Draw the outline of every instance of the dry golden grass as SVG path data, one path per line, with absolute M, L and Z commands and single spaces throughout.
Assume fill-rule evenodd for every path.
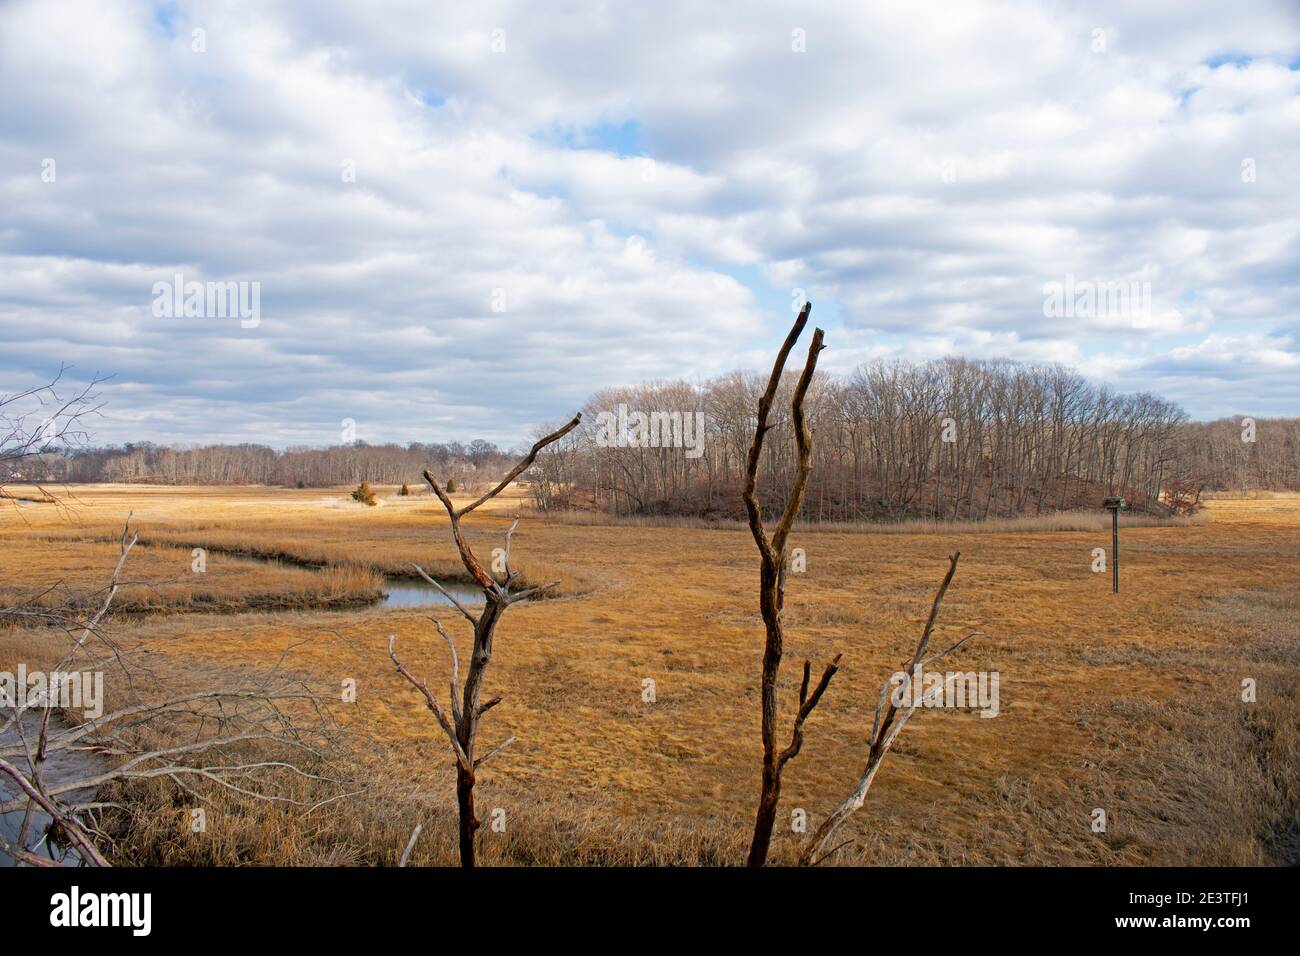
M 787 769 L 782 814 L 804 807 L 813 823 L 841 798 L 858 772 L 878 688 L 910 652 L 949 552 L 964 554 L 934 641 L 980 632 L 946 668 L 1001 672 L 1001 716 L 932 711 L 917 715 L 884 765 L 836 863 L 954 864 L 1277 863 L 1297 860 L 1300 679 L 1300 500 L 1213 501 L 1209 524 L 1124 529 L 1121 542 L 1122 595 L 1111 595 L 1108 574 L 1091 573 L 1092 549 L 1110 545 L 1106 530 L 952 530 L 886 535 L 803 529 L 792 543 L 808 552 L 808 571 L 789 581 L 783 699 L 787 727 L 802 658 L 845 653 L 842 669 L 809 725 L 804 751 Z M 507 832 L 481 834 L 485 863 L 739 863 L 758 788 L 758 674 L 762 640 L 756 604 L 756 555 L 748 531 L 571 524 L 525 516 L 512 554 L 531 580 L 562 578 L 567 591 L 556 600 L 514 607 L 501 623 L 487 690 L 506 699 L 485 722 L 486 743 L 518 737 L 481 775 L 480 807 L 506 809 Z M 150 649 L 153 671 L 177 687 L 268 664 L 292 643 L 291 666 L 327 686 L 355 678 L 361 699 L 342 712 L 359 742 L 351 759 L 368 792 L 301 818 L 291 810 L 225 801 L 204 835 L 182 833 L 173 793 L 139 791 L 134 798 L 146 812 L 119 851 L 124 862 L 392 863 L 417 820 L 427 825 L 414 861 L 452 863 L 450 756 L 416 693 L 393 672 L 383 648 L 392 633 L 407 665 L 444 687 L 450 662 L 423 609 L 366 608 L 344 613 L 158 614 L 117 624 L 119 638 Z M 152 564 L 201 545 L 389 573 L 417 561 L 439 574 L 457 568 L 444 514 L 428 496 L 385 500 L 385 508 L 340 505 L 347 491 L 78 487 L 72 509 L 32 506 L 0 513 L 0 589 L 31 589 L 59 577 L 101 581 L 108 569 L 106 542 L 132 508 L 148 546 L 128 568 L 133 581 L 167 583 L 178 571 Z M 498 545 L 516 501 L 466 520 L 480 553 Z M 0 632 L 0 670 L 31 657 L 30 637 Z M 797 839 L 785 828 L 773 853 L 788 862 Z M 469 638 L 453 614 L 443 616 L 465 656 Z M 1240 702 L 1244 677 L 1258 681 L 1259 703 Z M 1108 809 L 1108 834 L 1090 830 L 1095 807 Z M 641 701 L 645 678 L 656 681 L 657 702 Z M 256 564 L 245 583 L 274 570 Z
M 221 611 L 347 608 L 375 601 L 383 592 L 381 575 L 372 569 L 347 565 L 312 571 L 297 567 L 239 560 L 213 549 L 205 558 L 205 571 L 195 573 L 191 546 L 179 547 L 160 544 L 143 536 L 123 574 L 121 591 L 112 604 L 115 615 L 173 611 Z M 0 548 L 0 606 L 12 606 L 28 598 L 39 606 L 52 607 L 66 602 L 70 595 L 86 595 L 97 607 L 102 598 L 92 592 L 103 586 L 107 572 L 116 562 L 119 548 L 116 537 L 27 534 L 22 545 Z M 39 555 L 40 579 L 31 574 L 32 555 Z M 36 581 L 49 590 L 34 594 Z
M 836 532 L 887 535 L 1081 531 L 1110 531 L 1112 524 L 1110 513 L 1102 511 L 1064 511 L 981 521 L 916 519 L 894 522 L 842 521 L 800 522 L 797 526 L 801 531 L 817 533 Z M 748 532 L 747 521 L 732 519 L 714 519 L 694 516 L 614 515 L 598 512 L 573 511 L 536 515 L 551 524 L 590 526 L 727 530 Z M 1183 527 L 1207 524 L 1211 519 L 1209 514 L 1204 512 L 1189 516 L 1161 517 L 1143 514 L 1123 514 L 1123 527 Z

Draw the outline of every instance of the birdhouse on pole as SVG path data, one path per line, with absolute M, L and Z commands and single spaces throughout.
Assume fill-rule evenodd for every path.
M 1120 511 L 1127 509 L 1127 501 L 1121 497 L 1106 497 L 1103 502 L 1103 507 L 1112 512 L 1112 552 L 1111 559 L 1113 582 L 1113 593 L 1118 593 L 1119 588 L 1118 553 L 1118 515 Z

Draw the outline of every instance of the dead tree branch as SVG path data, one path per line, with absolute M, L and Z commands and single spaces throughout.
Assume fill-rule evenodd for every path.
M 476 557 L 464 535 L 460 520 L 504 490 L 531 466 L 542 449 L 562 438 L 580 424 L 580 414 L 559 429 L 539 439 L 524 458 L 492 489 L 464 507 L 457 508 L 442 485 L 427 469 L 422 475 L 443 505 L 450 520 L 451 532 L 464 568 L 484 592 L 484 609 L 477 616 L 417 565 L 416 571 L 445 595 L 473 628 L 473 643 L 463 684 L 460 675 L 460 663 L 453 640 L 436 618 L 433 624 L 449 646 L 452 661 L 449 718 L 424 682 L 415 677 L 398 659 L 390 636 L 389 653 L 399 673 L 423 695 L 427 705 L 447 735 L 456 760 L 460 858 L 464 867 L 476 866 L 475 834 L 481 825 L 474 808 L 474 789 L 478 767 L 515 741 L 513 735 L 481 756 L 475 757 L 480 720 L 487 711 L 501 701 L 499 696 L 480 704 L 484 674 L 491 661 L 495 628 L 502 614 L 511 605 L 555 586 L 555 582 L 515 591 L 520 575 L 509 563 L 517 516 L 506 532 L 499 577 L 493 575 Z
M 825 854 L 823 849 L 842 823 L 863 805 L 868 791 L 883 760 L 894 742 L 919 707 L 933 701 L 922 692 L 916 681 L 920 668 L 925 664 L 943 657 L 960 647 L 969 639 L 970 635 L 937 654 L 925 657 L 943 600 L 954 576 L 960 556 L 959 551 L 950 557 L 950 566 L 937 591 L 919 642 L 908 666 L 904 684 L 890 696 L 891 680 L 886 678 L 878 699 L 870 737 L 867 763 L 854 788 L 819 827 L 801 850 L 799 861 L 801 865 L 816 865 L 846 844 L 841 844 Z M 947 688 L 946 681 L 944 686 L 933 689 L 932 693 L 945 693 Z
M 407 864 L 421 832 L 423 827 L 423 823 L 417 823 L 413 830 L 404 850 L 399 859 L 398 867 L 405 867 Z
M 11 483 L 29 484 L 37 488 L 42 500 L 54 502 L 60 500 L 42 486 L 47 470 L 41 465 L 46 456 L 56 457 L 87 443 L 86 420 L 98 414 L 101 407 L 96 389 L 108 379 L 96 375 L 85 385 L 68 391 L 62 382 L 70 367 L 64 364 L 46 384 L 7 394 L 0 394 L 0 500 L 12 498 L 4 486 Z
M 66 719 L 72 713 L 52 690 L 33 701 L 23 686 L 10 713 L 0 712 L 0 813 L 24 812 L 16 840 L 0 842 L 0 848 L 18 863 L 34 865 L 48 863 L 35 853 L 28 838 L 41 813 L 50 819 L 41 842 L 68 844 L 87 865 L 108 866 L 97 827 L 85 814 L 107 806 L 83 796 L 108 783 L 166 777 L 196 796 L 187 779 L 255 799 L 307 805 L 279 792 L 274 780 L 283 774 L 333 783 L 325 775 L 305 769 L 299 763 L 328 766 L 327 750 L 335 725 L 327 706 L 333 698 L 315 693 L 301 681 L 281 674 L 283 655 L 267 673 L 243 676 L 234 686 L 129 703 L 76 724 Z M 132 687 L 130 665 L 102 629 L 127 559 L 138 538 L 127 521 L 120 539 L 120 554 L 93 613 L 88 618 L 75 609 L 86 605 L 86 599 L 75 600 L 35 622 L 64 631 L 70 646 L 51 673 L 66 675 L 107 660 L 114 662 L 128 689 Z M 96 657 L 89 648 L 102 643 L 110 648 L 108 658 Z
M 805 662 L 799 709 L 788 746 L 778 751 L 776 722 L 777 712 L 777 683 L 784 650 L 784 633 L 782 619 L 788 537 L 801 508 L 812 464 L 812 435 L 805 418 L 804 403 L 823 344 L 823 330 L 814 330 L 805 365 L 794 389 L 790 411 L 799 466 L 776 528 L 768 538 L 757 493 L 759 465 L 766 433 L 773 427 L 768 421 L 789 355 L 808 321 L 812 303 L 806 303 L 780 349 L 764 392 L 759 401 L 753 442 L 748 453 L 744 497 L 749 525 L 761 558 L 759 600 L 765 631 L 761 692 L 763 758 L 760 797 L 748 859 L 749 866 L 762 866 L 766 862 L 779 801 L 782 771 L 786 763 L 797 755 L 802 747 L 804 724 L 821 699 L 838 668 L 839 654 L 826 668 L 810 696 L 811 662 Z

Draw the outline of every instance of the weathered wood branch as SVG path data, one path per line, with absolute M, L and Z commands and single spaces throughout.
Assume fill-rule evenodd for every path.
M 453 595 L 436 580 L 428 574 L 417 564 L 411 565 L 426 582 L 434 587 L 473 625 L 477 624 L 477 618 Z
M 771 547 L 766 535 L 756 491 L 759 460 L 764 438 L 770 427 L 768 420 L 770 412 L 788 356 L 807 323 L 812 303 L 806 303 L 788 334 L 776 359 L 767 385 L 758 406 L 754 438 L 747 456 L 746 480 L 743 498 L 746 505 L 750 528 L 761 555 L 770 557 Z
M 533 463 L 541 450 L 563 437 L 579 425 L 581 420 L 581 413 L 577 413 L 565 426 L 537 440 L 528 453 L 494 488 L 457 512 L 457 517 L 461 517 L 471 512 L 501 492 Z
M 801 508 L 812 465 L 812 433 L 806 422 L 804 404 L 823 345 L 823 330 L 815 328 L 804 367 L 795 385 L 790 408 L 799 467 L 774 532 L 769 540 L 757 491 L 758 473 L 764 442 L 771 425 L 769 419 L 789 355 L 807 323 L 812 303 L 805 304 L 781 347 L 757 409 L 754 436 L 746 460 L 746 477 L 743 495 L 750 529 L 760 554 L 759 604 L 765 630 L 761 686 L 761 728 L 763 755 L 759 803 L 747 863 L 751 866 L 761 866 L 766 862 L 779 801 L 782 771 L 786 763 L 801 751 L 805 722 L 820 701 L 838 668 L 839 655 L 827 667 L 810 695 L 811 662 L 806 662 L 800 692 L 800 707 L 794 723 L 789 745 L 777 752 L 777 683 L 784 650 L 783 609 L 788 537 Z
M 407 864 L 421 832 L 423 827 L 423 823 L 417 823 L 413 830 L 409 839 L 401 855 L 398 863 L 398 867 L 405 867 Z
M 471 762 L 462 748 L 455 725 L 449 720 L 425 682 L 418 679 L 405 667 L 397 656 L 394 647 L 395 635 L 389 635 L 388 652 L 399 674 L 421 692 L 428 708 L 432 712 L 449 739 L 458 764 L 463 768 L 470 768 Z M 453 695 L 456 688 L 453 684 Z
M 451 648 L 453 668 L 450 687 L 452 716 L 449 721 L 424 684 L 410 675 L 393 654 L 390 640 L 390 654 L 400 673 L 424 695 L 427 703 L 449 738 L 457 760 L 457 790 L 460 856 L 463 867 L 476 866 L 475 835 L 481 824 L 474 810 L 475 772 L 483 763 L 516 741 L 513 735 L 478 758 L 474 755 L 481 716 L 500 702 L 500 696 L 480 703 L 485 672 L 492 658 L 495 627 L 504 611 L 511 605 L 555 586 L 555 582 L 516 591 L 512 590 L 520 574 L 510 566 L 514 534 L 520 519 L 516 516 L 506 531 L 500 579 L 483 566 L 475 555 L 462 530 L 461 519 L 506 489 L 514 480 L 531 466 L 540 452 L 576 428 L 582 419 L 579 413 L 564 426 L 537 440 L 527 454 L 495 486 L 469 504 L 457 509 L 441 483 L 426 469 L 422 475 L 447 512 L 453 539 L 465 569 L 484 593 L 484 610 L 476 617 L 419 567 L 415 569 L 449 599 L 473 627 L 473 642 L 463 682 L 453 641 L 436 618 L 433 623 Z
M 484 763 L 496 754 L 500 752 L 515 742 L 517 738 L 512 735 L 500 744 L 475 760 L 475 766 L 476 768 Z
M 800 753 L 803 742 L 803 724 L 821 699 L 838 668 L 842 655 L 837 653 L 832 661 L 825 669 L 810 698 L 807 693 L 808 682 L 811 669 L 811 661 L 805 661 L 804 677 L 800 693 L 800 707 L 793 726 L 791 744 L 780 754 L 778 768 Z
M 56 802 L 43 792 L 44 788 L 34 784 L 31 779 L 15 766 L 0 758 L 0 772 L 11 778 L 20 790 L 27 796 L 29 800 L 42 808 L 53 820 L 57 821 L 76 845 L 86 861 L 95 866 L 106 868 L 109 864 L 92 842 L 81 823 L 71 813 L 65 813 Z M 18 849 L 24 849 L 20 840 Z
M 337 782 L 307 771 L 280 754 L 229 757 L 247 747 L 272 745 L 303 756 L 318 767 L 329 758 L 325 750 L 336 727 L 326 709 L 334 697 L 317 695 L 298 680 L 278 674 L 285 655 L 266 674 L 244 674 L 235 686 L 131 703 L 72 726 L 56 721 L 54 698 L 37 705 L 20 699 L 0 730 L 0 776 L 14 780 L 18 796 L 0 800 L 0 813 L 24 812 L 16 840 L 5 841 L 10 854 L 19 864 L 44 865 L 28 844 L 29 829 L 46 814 L 63 839 L 87 865 L 108 865 L 101 844 L 106 838 L 83 813 L 109 805 L 74 796 L 112 782 L 169 777 L 189 794 L 204 800 L 183 778 L 205 782 L 257 799 L 307 805 L 269 788 L 263 774 L 291 773 L 314 781 Z M 91 646 L 103 644 L 124 675 L 124 687 L 133 687 L 130 659 L 103 629 L 128 557 L 139 538 L 127 520 L 119 540 L 119 553 L 106 587 L 97 592 L 95 610 L 86 618 L 79 609 L 87 602 L 74 596 L 62 608 L 52 608 L 42 622 L 67 634 L 70 648 L 54 670 L 69 671 L 90 661 L 99 662 Z M 47 771 L 50 760 L 59 753 L 93 757 L 94 767 L 59 773 L 56 780 Z M 323 726 L 309 727 L 299 721 L 310 710 L 323 720 Z
M 928 658 L 923 655 L 933 633 L 940 608 L 954 576 L 960 556 L 959 552 L 951 555 L 949 568 L 936 593 L 921 637 L 908 665 L 907 680 L 908 696 L 904 706 L 890 695 L 891 679 L 885 679 L 878 699 L 871 731 L 866 765 L 849 794 L 817 829 L 801 850 L 799 860 L 800 865 L 816 865 L 847 844 L 842 842 L 830 851 L 822 852 L 841 824 L 864 804 L 868 792 L 886 754 L 918 708 L 930 702 L 912 684 L 919 666 L 929 661 L 939 659 L 961 646 L 969 639 L 969 635 L 946 649 Z M 946 691 L 946 684 L 935 691 Z

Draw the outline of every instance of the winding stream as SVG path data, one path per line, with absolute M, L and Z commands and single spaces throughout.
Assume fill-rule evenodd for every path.
M 401 608 L 431 605 L 451 605 L 451 601 L 431 585 L 420 579 L 398 579 L 385 577 L 383 587 L 386 594 L 373 606 Z M 443 585 L 444 589 L 464 605 L 484 604 L 483 592 L 477 586 L 452 582 Z
M 354 610 L 379 607 L 388 608 L 406 608 L 433 605 L 451 606 L 452 602 L 434 587 L 419 577 L 398 577 L 384 575 L 383 580 L 383 597 Z M 277 557 L 264 557 L 243 552 L 218 551 L 210 548 L 217 553 L 223 553 L 237 560 L 270 565 L 295 567 L 315 573 L 324 570 L 321 566 L 290 561 Z M 482 605 L 485 597 L 477 585 L 461 582 L 441 582 L 445 590 L 464 605 Z
M 101 773 L 109 767 L 106 758 L 84 749 L 52 751 L 43 769 L 43 779 L 47 785 L 56 785 L 69 780 L 84 779 Z M 76 866 L 82 862 L 77 850 L 62 847 L 56 848 L 48 845 L 44 835 L 52 817 L 38 810 L 33 812 L 29 827 L 26 849 L 41 856 L 46 856 L 65 866 Z M 22 826 L 25 810 L 0 813 L 0 837 L 8 844 L 15 844 Z M 34 746 L 39 734 L 41 711 L 27 710 L 22 717 L 22 730 L 29 744 Z M 0 734 L 0 750 L 23 745 L 17 724 Z M 17 787 L 8 777 L 0 777 L 0 802 L 7 801 L 19 795 Z M 94 792 L 91 788 L 59 795 L 61 801 L 72 804 L 88 801 Z M 69 728 L 56 714 L 50 717 L 50 736 Z M 14 860 L 0 846 L 0 868 L 15 866 Z M 24 756 L 7 758 L 25 773 L 30 767 Z M 12 715 L 8 712 L 0 712 L 0 726 Z
M 419 578 L 401 578 L 384 576 L 383 581 L 383 596 L 364 608 L 408 608 L 426 606 L 451 606 L 452 602 L 436 588 Z M 107 767 L 104 758 L 81 750 L 54 752 L 44 769 L 44 779 L 52 784 L 93 775 Z M 28 831 L 27 849 L 53 859 L 63 866 L 76 866 L 82 861 L 74 849 L 49 847 L 44 836 L 51 819 L 45 812 L 33 812 Z M 447 582 L 443 588 L 465 606 L 484 604 L 483 593 L 477 586 L 460 582 Z M 9 844 L 16 843 L 24 817 L 24 810 L 0 814 L 0 839 Z M 39 712 L 29 711 L 23 715 L 22 728 L 30 743 L 39 732 Z M 22 746 L 16 724 L 0 734 L 0 749 Z M 0 802 L 18 796 L 16 786 L 6 778 L 0 778 Z M 79 791 L 62 796 L 69 802 L 87 801 L 94 791 Z M 275 564 L 285 563 L 277 559 L 240 554 L 238 560 Z M 14 867 L 14 860 L 0 848 L 0 867 Z M 51 718 L 51 733 L 67 728 L 56 716 Z M 12 761 L 21 768 L 27 768 L 26 759 L 20 756 Z M 9 715 L 0 711 L 0 725 L 4 724 Z

